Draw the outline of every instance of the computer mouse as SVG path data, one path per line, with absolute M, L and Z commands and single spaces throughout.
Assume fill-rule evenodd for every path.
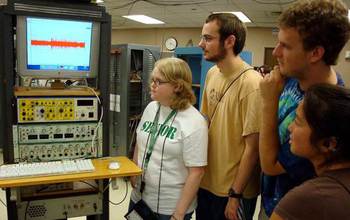
M 120 164 L 117 162 L 110 162 L 108 167 L 110 168 L 108 169 L 115 170 L 116 170 L 120 168 Z

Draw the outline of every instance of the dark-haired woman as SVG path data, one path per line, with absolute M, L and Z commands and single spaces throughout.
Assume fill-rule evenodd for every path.
M 317 173 L 317 177 L 306 182 L 290 191 L 279 203 L 275 209 L 270 219 L 275 220 L 283 219 L 294 220 L 329 220 L 343 220 L 350 219 L 350 90 L 345 88 L 332 85 L 320 84 L 309 88 L 303 100 L 298 107 L 296 119 L 289 127 L 291 133 L 290 137 L 291 151 L 296 155 L 309 159 L 312 163 Z

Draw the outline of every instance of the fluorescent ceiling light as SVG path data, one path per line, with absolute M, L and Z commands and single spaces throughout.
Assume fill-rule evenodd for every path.
M 96 3 L 103 3 L 105 1 L 103 0 L 96 0 Z
M 350 21 L 350 8 L 348 11 L 348 17 Z
M 163 24 L 165 23 L 161 21 L 145 15 L 130 15 L 126 16 L 121 16 L 125 18 L 126 18 L 139 22 L 146 24 Z
M 222 12 L 213 12 L 213 14 L 220 13 L 230 13 L 236 15 L 242 22 L 247 23 L 251 23 L 251 21 L 244 13 L 239 11 L 235 12 L 224 11 Z

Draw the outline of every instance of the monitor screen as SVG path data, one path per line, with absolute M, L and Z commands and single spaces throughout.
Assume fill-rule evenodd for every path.
M 20 16 L 17 19 L 17 48 L 18 72 L 20 75 L 35 78 L 87 78 L 96 77 L 97 73 L 99 40 L 99 24 L 95 22 L 87 21 L 59 19 L 53 18 L 30 17 Z

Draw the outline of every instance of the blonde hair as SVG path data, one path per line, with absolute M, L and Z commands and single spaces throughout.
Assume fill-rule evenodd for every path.
M 183 110 L 187 108 L 189 104 L 193 105 L 196 101 L 196 98 L 193 92 L 192 87 L 192 73 L 188 65 L 184 60 L 177 58 L 171 57 L 173 58 L 166 58 L 158 60 L 155 64 L 155 68 L 157 68 L 167 81 L 174 85 L 178 86 L 178 91 L 175 92 L 175 96 L 172 99 L 170 107 L 177 110 Z

